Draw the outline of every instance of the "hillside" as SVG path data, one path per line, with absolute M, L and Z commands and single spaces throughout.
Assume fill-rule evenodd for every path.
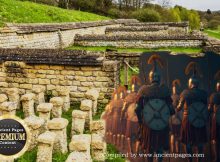
M 49 6 L 26 1 L 22 2 L 23 1 L 11 0 L 0 0 L 0 26 L 7 22 L 20 23 L 41 23 L 62 22 L 68 22 L 87 21 L 104 20 L 109 18 L 102 16 L 86 12 L 79 11 L 73 10 L 67 10 L 56 7 Z

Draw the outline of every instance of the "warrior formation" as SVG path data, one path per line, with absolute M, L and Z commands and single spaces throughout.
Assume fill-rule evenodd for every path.
M 142 83 L 138 76 L 132 76 L 130 83 L 131 90 L 129 92 L 124 86 L 120 86 L 113 92 L 111 102 L 106 106 L 105 111 L 102 117 L 106 122 L 106 139 L 108 143 L 113 143 L 121 153 L 132 153 L 138 155 L 143 154 L 147 154 L 152 156 L 138 157 L 134 158 L 130 156 L 127 158 L 132 162 L 153 162 L 156 157 L 157 162 L 162 162 L 163 160 L 161 155 L 165 153 L 165 151 L 172 153 L 187 153 L 188 157 L 183 160 L 190 162 L 202 162 L 204 156 L 193 157 L 194 154 L 204 155 L 205 146 L 209 142 L 211 143 L 210 154 L 213 162 L 220 162 L 220 70 L 215 74 L 216 90 L 208 99 L 208 93 L 200 88 L 200 79 L 202 75 L 198 64 L 194 62 L 190 62 L 185 69 L 185 75 L 190 76 L 188 80 L 188 87 L 180 93 L 180 88 L 183 87 L 179 79 L 173 80 L 171 90 L 163 83 L 162 72 L 165 67 L 165 62 L 159 55 L 153 54 L 147 61 L 148 66 L 151 66 L 152 68 L 148 76 L 148 82 Z M 210 133 L 210 142 L 208 139 Z

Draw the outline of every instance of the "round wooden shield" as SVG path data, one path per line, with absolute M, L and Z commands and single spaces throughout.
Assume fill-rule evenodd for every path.
M 206 105 L 204 103 L 200 102 L 195 102 L 191 104 L 188 109 L 189 114 L 188 117 L 189 121 L 194 127 L 199 128 L 203 127 L 205 126 L 208 119 L 208 109 Z
M 149 127 L 150 128 L 154 130 L 162 130 L 167 127 L 169 123 L 170 111 L 169 107 L 164 100 L 158 99 L 150 99 L 147 104 L 144 105 L 143 115 L 145 124 L 147 124 Z

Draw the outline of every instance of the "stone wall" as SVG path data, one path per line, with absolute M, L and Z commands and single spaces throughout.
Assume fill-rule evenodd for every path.
M 70 88 L 70 93 L 71 101 L 79 101 L 83 98 L 85 93 L 88 89 L 95 88 L 100 91 L 99 102 L 103 103 L 107 103 L 109 97 L 113 90 L 119 83 L 119 73 L 120 63 L 116 61 L 107 60 L 100 56 L 95 59 L 91 59 L 90 54 L 86 55 L 86 53 L 80 54 L 76 51 L 68 51 L 59 56 L 60 58 L 56 54 L 55 50 L 47 50 L 43 52 L 45 50 L 32 50 L 33 53 L 29 53 L 31 50 L 23 50 L 0 50 L 0 89 L 4 91 L 4 88 L 8 88 L 15 87 L 20 89 L 20 94 L 24 94 L 31 91 L 37 87 L 40 86 L 44 87 L 46 91 L 52 91 L 56 97 L 57 91 L 55 91 L 61 87 Z M 55 55 L 54 57 L 50 57 L 51 55 Z M 97 56 L 97 53 L 92 54 Z M 43 56 L 48 55 L 47 58 Z M 49 62 L 46 64 L 43 62 Z
M 104 34 L 106 27 L 117 27 L 124 23 L 133 22 L 137 22 L 137 20 L 129 19 L 126 20 L 120 19 L 118 20 L 110 20 L 91 22 L 64 23 L 52 23 L 44 24 L 46 23 L 38 24 L 8 24 L 3 28 L 0 29 L 0 48 L 57 48 L 61 48 L 66 47 L 73 44 L 75 34 L 82 34 L 80 35 L 89 34 Z
M 85 36 L 76 35 L 74 43 L 75 45 L 86 46 L 110 46 L 122 48 L 151 48 L 172 47 L 198 47 L 202 46 L 205 42 L 206 38 L 204 36 L 200 36 L 187 34 L 186 35 L 174 36 L 155 36 L 153 37 L 149 36 L 145 36 L 125 35 L 114 36 L 104 35 L 83 35 Z

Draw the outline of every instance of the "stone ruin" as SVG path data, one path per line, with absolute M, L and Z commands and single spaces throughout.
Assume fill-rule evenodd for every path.
M 96 115 L 98 98 L 99 96 L 99 90 L 94 89 L 90 89 L 86 92 L 85 99 L 81 101 L 80 110 L 72 110 L 72 124 L 66 119 L 62 117 L 62 112 L 70 110 L 69 90 L 65 88 L 65 91 L 58 90 L 59 94 L 57 97 L 52 97 L 48 103 L 45 102 L 45 100 L 39 100 L 39 93 L 42 93 L 42 89 L 37 90 L 32 90 L 36 93 L 29 93 L 21 95 L 17 94 L 16 98 L 20 98 L 21 106 L 19 107 L 24 114 L 24 121 L 27 125 L 31 133 L 31 137 L 30 142 L 28 147 L 28 151 L 30 151 L 37 147 L 37 162 L 52 162 L 52 157 L 54 152 L 68 153 L 69 155 L 65 162 L 92 162 L 92 160 L 105 161 L 106 149 L 106 143 L 104 139 L 105 127 L 105 122 L 101 120 L 93 121 L 92 116 Z M 18 92 L 19 90 L 15 88 L 11 89 L 6 88 L 4 93 L 0 94 L 0 115 L 16 115 L 18 99 L 11 102 L 7 92 L 11 91 Z M 67 138 L 67 134 L 71 134 L 71 140 L 68 144 Z M 67 132 L 67 127 L 69 124 L 71 127 L 71 132 Z M 85 134 L 85 130 L 89 130 L 92 134 Z

